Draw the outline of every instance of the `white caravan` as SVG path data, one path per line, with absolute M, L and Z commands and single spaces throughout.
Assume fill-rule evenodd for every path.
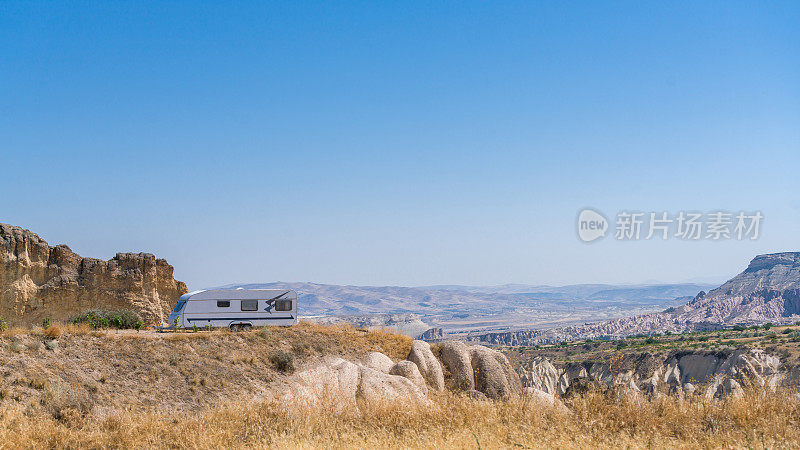
M 169 327 L 190 328 L 194 326 L 201 328 L 210 326 L 216 328 L 227 327 L 234 331 L 248 330 L 254 326 L 279 325 L 288 326 L 297 324 L 297 294 L 295 290 L 272 289 L 233 289 L 231 290 L 205 290 L 190 292 L 180 297 L 168 320 Z

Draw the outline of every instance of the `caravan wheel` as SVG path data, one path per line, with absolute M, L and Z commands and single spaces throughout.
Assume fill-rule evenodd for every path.
M 252 327 L 252 325 L 250 324 L 242 324 L 241 326 L 241 330 L 245 332 L 247 332 L 251 331 Z
M 241 329 L 242 328 L 241 324 L 231 324 L 230 327 L 229 327 L 232 332 L 239 332 Z

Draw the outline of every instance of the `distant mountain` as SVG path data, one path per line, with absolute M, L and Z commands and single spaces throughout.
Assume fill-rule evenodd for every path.
M 377 320 L 366 316 L 381 315 L 399 327 L 396 315 L 413 314 L 431 327 L 443 328 L 445 332 L 468 332 L 516 329 L 526 327 L 546 328 L 621 317 L 661 310 L 668 307 L 681 305 L 701 291 L 714 286 L 699 284 L 629 285 L 589 284 L 554 287 L 537 285 L 467 286 L 452 285 L 413 287 L 387 286 L 350 286 L 295 282 L 273 282 L 228 285 L 221 288 L 272 288 L 295 289 L 299 294 L 299 313 L 304 316 L 336 316 L 357 325 L 365 323 L 373 324 Z M 420 329 L 416 321 L 413 329 Z
M 731 324 L 758 323 L 771 320 L 780 321 L 800 315 L 800 252 L 786 252 L 758 256 L 752 260 L 746 270 L 718 288 L 704 295 L 699 295 L 687 305 L 675 311 L 675 319 L 682 321 L 698 322 L 702 321 Z
M 589 284 L 562 286 L 505 285 L 484 287 L 451 285 L 414 287 L 333 285 L 300 282 L 273 282 L 267 283 L 233 284 L 216 288 L 231 289 L 239 288 L 254 289 L 293 289 L 298 291 L 302 313 L 306 315 L 378 314 L 391 313 L 441 314 L 445 310 L 457 309 L 460 313 L 488 309 L 494 312 L 512 307 L 525 306 L 541 306 L 542 302 L 613 303 L 640 305 L 668 303 L 677 298 L 692 296 L 713 286 L 702 284 L 628 285 Z
M 734 325 L 745 325 L 762 324 L 766 322 L 786 323 L 800 320 L 800 252 L 786 252 L 756 256 L 744 271 L 719 287 L 707 293 L 701 292 L 684 305 L 670 308 L 662 312 L 647 314 L 590 324 L 547 330 L 526 330 L 502 333 L 487 333 L 477 338 L 484 341 L 508 344 L 550 342 L 562 340 L 603 337 L 619 337 L 628 335 L 670 331 L 676 332 L 718 328 Z

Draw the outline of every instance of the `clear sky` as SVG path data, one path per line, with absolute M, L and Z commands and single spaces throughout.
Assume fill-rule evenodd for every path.
M 4 168 L 0 181 L 0 221 L 30 228 L 52 244 L 66 243 L 82 255 L 109 259 L 118 251 L 149 251 L 167 259 L 191 289 L 234 282 L 300 281 L 382 285 L 627 282 L 733 276 L 757 253 L 800 250 L 800 2 L 180 2 L 5 2 L 0 3 L 0 149 Z M 576 238 L 577 211 L 589 205 L 613 217 L 620 210 L 663 211 L 760 210 L 764 216 L 760 240 L 744 242 L 620 241 L 608 238 L 587 245 Z

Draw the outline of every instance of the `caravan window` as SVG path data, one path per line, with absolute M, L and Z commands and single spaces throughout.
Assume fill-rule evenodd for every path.
M 241 303 L 241 310 L 244 311 L 257 311 L 258 309 L 258 300 L 242 300 Z
M 186 302 L 185 300 L 181 300 L 180 302 L 179 300 L 174 308 L 173 312 L 177 313 L 181 311 L 183 308 Z
M 230 307 L 230 301 L 228 300 L 218 300 L 217 303 L 217 307 Z
M 282 300 L 280 299 L 276 301 L 275 310 L 278 311 L 291 311 L 292 309 L 292 300 L 290 299 Z

